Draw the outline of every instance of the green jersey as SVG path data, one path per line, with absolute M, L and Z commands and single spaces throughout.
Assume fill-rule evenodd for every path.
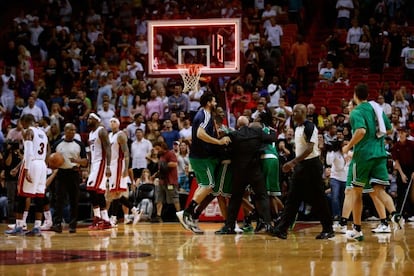
M 360 160 L 369 160 L 377 158 L 383 158 L 387 156 L 384 141 L 385 135 L 380 136 L 382 137 L 377 137 L 377 133 L 378 125 L 376 115 L 370 103 L 366 102 L 362 102 L 351 112 L 350 117 L 350 122 L 352 129 L 353 134 L 357 129 L 362 128 L 366 129 L 366 134 L 359 143 L 354 146 L 354 153 L 353 158 Z M 387 130 L 391 129 L 391 125 L 388 119 L 383 112 L 382 116 L 384 120 L 385 126 Z
M 278 154 L 275 143 L 274 143 L 267 145 L 264 152 L 266 154 L 274 154 L 276 157 L 277 159 L 278 155 Z M 269 128 L 265 126 L 264 128 L 263 126 L 263 129 L 264 133 L 268 134 L 272 133 L 271 132 L 270 128 Z

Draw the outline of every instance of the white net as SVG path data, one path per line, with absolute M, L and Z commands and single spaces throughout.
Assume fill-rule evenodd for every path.
M 182 78 L 184 83 L 183 92 L 194 91 L 198 89 L 198 85 L 201 73 L 201 70 L 203 66 L 202 64 L 180 64 L 178 65 L 177 66 L 178 70 Z

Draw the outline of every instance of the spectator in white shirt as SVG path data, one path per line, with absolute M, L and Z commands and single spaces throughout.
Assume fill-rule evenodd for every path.
M 324 67 L 320 70 L 319 74 L 319 78 L 321 82 L 333 83 L 334 81 L 335 72 L 335 68 L 333 68 L 333 64 L 332 61 L 327 61 L 326 67 Z
M 96 113 L 100 116 L 102 125 L 109 131 L 111 130 L 110 121 L 111 118 L 115 117 L 115 112 L 109 108 L 110 103 L 106 100 L 105 102 L 104 100 L 102 107 L 104 108 Z
M 39 121 L 43 116 L 42 110 L 37 106 L 35 104 L 35 100 L 33 96 L 29 96 L 28 101 L 28 105 L 24 108 L 23 109 L 21 115 L 22 116 L 26 114 L 32 114 L 34 117 L 36 122 L 40 122 Z
M 137 74 L 137 71 L 144 71 L 144 69 L 141 63 L 140 63 L 135 60 L 135 56 L 131 54 L 132 55 L 129 55 L 127 62 L 127 69 L 129 73 L 129 77 L 132 81 L 133 80 L 137 78 L 136 72 Z
M 126 127 L 126 130 L 128 138 L 131 141 L 135 141 L 136 139 L 136 131 L 137 129 L 141 129 L 144 133 L 145 132 L 146 126 L 144 122 L 144 115 L 140 113 L 138 113 L 134 115 L 134 122 L 133 122 Z
M 179 136 L 181 140 L 186 140 L 190 142 L 191 142 L 192 136 L 192 128 L 190 120 L 191 119 L 187 117 L 183 120 L 183 124 L 182 128 L 179 132 Z
M 384 112 L 387 117 L 391 118 L 392 113 L 392 109 L 391 105 L 385 102 L 384 96 L 380 95 L 377 98 L 377 103 L 382 107 Z
M 136 179 L 141 176 L 142 170 L 146 168 L 147 168 L 147 159 L 146 157 L 150 154 L 153 147 L 151 142 L 148 140 L 144 138 L 144 132 L 143 130 L 138 128 L 135 133 L 136 138 L 135 140 L 131 145 L 131 150 L 132 168 L 134 176 L 135 180 Z

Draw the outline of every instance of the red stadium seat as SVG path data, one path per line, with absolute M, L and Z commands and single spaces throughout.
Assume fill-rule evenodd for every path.
M 332 105 L 328 105 L 327 107 L 331 115 L 332 114 L 341 114 L 343 111 L 341 107 L 340 106 Z
M 326 103 L 325 98 L 322 98 L 312 97 L 310 101 L 313 104 L 318 108 L 322 107 L 320 106 L 325 106 Z
M 412 89 L 413 87 L 413 83 L 411 81 L 405 80 L 401 80 L 397 82 L 397 85 L 396 83 L 398 90 L 401 86 L 405 86 L 408 89 Z
M 342 103 L 342 98 L 336 97 L 331 97 L 326 100 L 326 104 L 330 106 L 337 106 L 341 107 Z
M 370 81 L 378 81 L 378 83 L 381 79 L 381 75 L 379 74 L 371 73 L 367 75 L 367 80 Z

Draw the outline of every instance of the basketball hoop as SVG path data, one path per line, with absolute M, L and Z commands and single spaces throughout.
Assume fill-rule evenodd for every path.
M 194 91 L 196 91 L 198 83 L 200 78 L 201 72 L 201 70 L 203 66 L 202 64 L 176 64 L 177 68 L 182 78 L 184 83 L 183 92 Z

